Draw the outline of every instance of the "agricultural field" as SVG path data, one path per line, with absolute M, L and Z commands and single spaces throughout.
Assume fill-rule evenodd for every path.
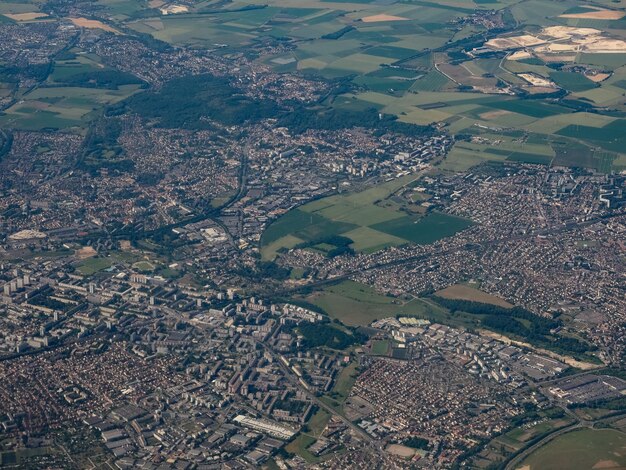
M 334 245 L 338 243 L 328 238 L 338 236 L 348 239 L 350 248 L 360 252 L 373 252 L 389 246 L 397 246 L 409 243 L 428 244 L 452 235 L 472 225 L 472 221 L 440 213 L 431 213 L 424 216 L 418 215 L 407 215 L 398 204 L 386 203 L 394 193 L 404 188 L 417 178 L 411 175 L 385 183 L 364 191 L 332 196 L 306 204 L 285 214 L 267 228 L 261 239 L 261 252 L 264 259 L 273 259 L 280 250 L 289 249 L 307 243 L 317 246 L 324 243 Z
M 547 444 L 541 447 L 527 458 L 518 469 L 531 470 L 555 470 L 565 468 L 573 470 L 579 470 L 595 468 L 612 469 L 624 468 L 626 464 L 626 434 L 615 430 L 603 429 L 599 430 L 591 429 L 583 429 L 570 432 L 556 438 Z
M 299 73 L 319 79 L 345 82 L 344 94 L 329 97 L 325 103 L 337 108 L 353 110 L 373 107 L 404 122 L 418 125 L 439 124 L 452 134 L 481 134 L 504 128 L 543 135 L 546 139 L 568 137 L 572 143 L 584 145 L 574 159 L 560 158 L 549 146 L 538 152 L 517 148 L 493 148 L 486 154 L 480 148 L 456 146 L 442 166 L 447 171 L 464 171 L 483 161 L 509 160 L 529 163 L 583 166 L 604 172 L 624 169 L 625 102 L 626 78 L 626 13 L 623 0 L 604 0 L 591 7 L 574 0 L 552 2 L 545 0 L 432 2 L 419 0 L 408 2 L 258 0 L 242 3 L 189 2 L 181 6 L 158 1 L 96 0 L 102 18 L 70 18 L 76 25 L 113 34 L 141 33 L 173 45 L 210 49 L 221 55 L 255 52 L 260 43 L 278 45 L 273 52 L 258 53 L 257 61 L 279 73 Z M 80 131 L 104 106 L 115 103 L 137 92 L 144 85 L 130 77 L 117 77 L 118 86 L 109 86 L 109 71 L 97 58 L 73 50 L 74 57 L 57 58 L 45 85 L 66 90 L 63 96 L 38 96 L 34 91 L 18 99 L 0 118 L 1 126 L 31 129 L 56 128 Z M 7 21 L 50 21 L 34 2 L 2 2 L 0 12 Z M 378 246 L 400 245 L 402 237 L 385 236 L 353 226 L 357 251 L 375 249 L 362 241 L 371 237 Z M 302 237 L 285 238 L 265 251 L 270 252 L 301 243 Z M 90 93 L 76 82 L 97 76 Z
M 536 420 L 517 427 L 497 437 L 487 444 L 484 448 L 475 458 L 473 463 L 475 468 L 489 468 L 501 463 L 508 457 L 521 450 L 535 439 L 539 439 L 547 434 L 573 424 L 573 419 L 563 415 L 563 411 L 558 408 L 554 408 L 541 412 Z
M 116 103 L 128 97 L 139 89 L 139 85 L 123 85 L 114 90 L 108 89 L 88 88 L 68 86 L 62 87 L 39 88 L 23 96 L 21 100 L 6 110 L 0 117 L 0 126 L 30 130 L 55 129 L 77 128 L 78 129 L 85 128 L 91 119 L 95 117 L 97 112 L 110 104 Z

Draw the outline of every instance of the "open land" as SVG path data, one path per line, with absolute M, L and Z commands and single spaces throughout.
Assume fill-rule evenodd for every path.
M 434 293 L 438 296 L 451 299 L 458 299 L 479 302 L 487 304 L 491 304 L 509 308 L 513 305 L 492 295 L 483 292 L 478 289 L 465 285 L 454 285 Z
M 521 468 L 527 468 L 528 470 L 543 469 L 549 470 L 567 467 L 573 470 L 593 469 L 618 469 L 626 466 L 626 435 L 618 431 L 612 430 L 602 430 L 584 429 L 570 432 L 558 437 L 535 452 L 524 461 Z
M 370 252 L 390 246 L 396 246 L 408 243 L 428 244 L 471 226 L 471 221 L 441 213 L 433 213 L 425 216 L 407 215 L 396 206 L 385 206 L 384 202 L 416 178 L 410 175 L 354 194 L 331 196 L 302 206 L 288 213 L 273 223 L 263 235 L 261 242 L 264 258 L 270 258 L 281 248 L 291 248 L 297 244 L 327 235 L 342 235 L 352 240 L 351 246 L 357 251 Z

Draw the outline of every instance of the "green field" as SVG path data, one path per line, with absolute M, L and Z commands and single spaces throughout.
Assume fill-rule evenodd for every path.
M 0 117 L 0 126 L 30 130 L 53 129 L 63 129 L 75 127 L 86 127 L 89 121 L 101 110 L 107 105 L 116 103 L 128 97 L 139 90 L 139 85 L 124 85 L 115 90 L 108 89 L 69 87 L 40 88 L 24 96 L 23 100 L 8 108 Z
M 585 125 L 570 125 L 558 131 L 559 135 L 576 138 L 584 135 L 586 139 L 596 143 L 607 150 L 619 152 L 623 150 L 626 143 L 626 119 L 619 119 L 608 124 L 600 128 L 584 126 Z
M 344 223 L 335 223 L 319 215 L 313 213 L 305 212 L 299 209 L 296 209 L 289 212 L 270 225 L 263 235 L 262 244 L 269 244 L 286 236 L 292 234 L 302 241 L 309 238 L 313 238 L 319 232 L 338 234 L 357 227 L 356 225 Z
M 422 300 L 416 299 L 408 301 L 379 294 L 372 287 L 351 281 L 345 281 L 339 284 L 327 287 L 322 290 L 306 296 L 305 300 L 322 308 L 331 318 L 336 319 L 349 326 L 366 326 L 375 320 L 399 314 L 418 316 L 424 318 L 445 318 L 445 309 Z
M 228 58 L 247 53 L 260 44 L 290 43 L 290 48 L 259 54 L 255 51 L 249 56 L 278 73 L 300 73 L 318 79 L 344 81 L 343 95 L 332 96 L 323 104 L 353 111 L 370 107 L 398 117 L 401 122 L 422 125 L 441 122 L 451 134 L 471 132 L 480 135 L 486 127 L 517 129 L 550 136 L 561 135 L 582 141 L 589 147 L 600 147 L 611 155 L 559 160 L 561 164 L 581 165 L 608 172 L 624 167 L 623 115 L 626 111 L 624 96 L 626 53 L 563 53 L 562 60 L 543 57 L 540 52 L 520 61 L 491 55 L 473 57 L 463 52 L 482 45 L 492 31 L 479 23 L 461 21 L 479 10 L 502 11 L 503 30 L 536 35 L 543 28 L 554 24 L 596 28 L 621 38 L 626 20 L 560 19 L 563 13 L 594 11 L 571 0 L 556 3 L 545 0 L 492 0 L 376 2 L 363 0 L 279 0 L 240 2 L 187 2 L 187 13 L 163 15 L 154 4 L 129 0 L 94 0 L 95 18 L 99 17 L 127 34 L 139 33 L 176 46 L 209 49 Z M 73 47 L 53 59 L 51 74 L 32 92 L 3 88 L 2 94 L 12 94 L 16 100 L 0 117 L 0 126 L 31 130 L 60 129 L 82 132 L 104 107 L 137 92 L 138 85 L 132 80 L 120 88 L 107 82 L 113 69 L 95 54 Z M 443 166 L 448 171 L 464 171 L 485 160 L 505 160 L 528 163 L 549 164 L 555 156 L 514 147 L 504 158 L 496 154 L 486 155 L 458 145 Z M 383 231 L 359 230 L 374 225 L 375 209 L 354 217 L 373 217 L 365 224 L 343 220 L 356 225 L 354 248 L 358 251 L 372 251 L 408 241 Z M 557 97 L 528 94 L 517 89 L 528 85 L 518 74 L 531 72 L 552 80 L 565 92 Z M 265 259 L 273 258 L 279 249 L 292 247 L 313 236 L 304 226 L 299 236 L 288 230 L 282 237 L 266 235 L 262 244 Z M 0 13 L 40 12 L 42 2 L 1 2 Z M 348 227 L 336 225 L 334 216 L 319 214 L 332 222 L 327 232 L 345 233 Z M 611 9 L 624 8 L 626 0 L 602 0 L 598 2 Z M 611 75 L 597 84 L 589 78 L 599 69 Z M 500 94 L 495 88 L 517 87 L 515 93 Z M 81 86 L 74 82 L 96 77 Z
M 566 72 L 551 72 L 549 75 L 552 80 L 565 89 L 575 92 L 584 91 L 598 87 L 599 85 L 590 80 L 580 73 Z
M 285 450 L 290 453 L 295 454 L 301 457 L 308 463 L 316 463 L 319 459 L 305 449 L 314 443 L 316 439 L 306 434 L 299 434 L 294 440 L 285 446 Z
M 389 341 L 387 340 L 378 340 L 378 341 L 373 342 L 371 351 L 373 355 L 385 355 L 388 353 L 389 347 Z
M 413 175 L 408 175 L 363 191 L 327 197 L 304 205 L 285 214 L 268 227 L 261 238 L 261 254 L 266 259 L 273 259 L 279 250 L 292 248 L 302 242 L 315 240 L 325 236 L 338 235 L 350 238 L 352 242 L 351 246 L 355 251 L 372 252 L 387 247 L 410 243 L 427 244 L 452 235 L 470 226 L 472 221 L 439 213 L 434 213 L 424 216 L 407 216 L 400 205 L 387 203 L 391 196 L 417 178 Z
M 504 161 L 507 156 L 485 152 L 483 147 L 463 142 L 457 142 L 450 153 L 446 157 L 440 168 L 452 171 L 467 171 L 468 169 L 485 161 Z
M 560 470 L 566 468 L 570 470 L 586 470 L 594 468 L 604 468 L 611 469 L 624 468 L 626 464 L 626 434 L 613 430 L 601 430 L 583 429 L 570 432 L 556 438 L 533 453 L 522 463 L 522 467 L 527 466 L 527 470 Z
M 466 219 L 435 212 L 421 218 L 408 216 L 377 224 L 372 226 L 372 228 L 410 241 L 417 244 L 429 244 L 441 239 L 452 235 L 471 226 L 472 222 Z
M 91 275 L 102 270 L 106 269 L 110 267 L 114 264 L 114 260 L 110 258 L 90 258 L 80 263 L 77 269 L 81 274 L 86 275 Z

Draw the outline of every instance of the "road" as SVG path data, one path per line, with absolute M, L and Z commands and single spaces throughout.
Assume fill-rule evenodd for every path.
M 297 292 L 304 289 L 311 289 L 318 288 L 325 285 L 334 284 L 358 274 L 378 269 L 398 266 L 419 261 L 425 260 L 435 255 L 440 256 L 456 252 L 462 249 L 461 247 L 454 247 L 449 249 L 416 255 L 390 261 L 348 271 L 343 274 L 334 277 L 297 286 L 272 291 L 274 295 L 283 295 Z M 474 245 L 479 245 L 483 248 L 485 248 L 505 242 L 535 238 L 539 236 L 544 236 L 570 230 L 574 228 L 586 226 L 605 220 L 618 217 L 626 216 L 626 212 L 598 217 L 580 222 L 573 222 L 540 230 L 530 233 L 513 237 L 504 237 L 473 242 Z
M 546 436 L 542 439 L 536 443 L 532 445 L 523 451 L 515 457 L 506 465 L 505 470 L 516 470 L 525 459 L 529 455 L 533 452 L 541 447 L 559 436 L 569 432 L 583 427 L 581 423 L 574 423 L 574 424 L 567 426 L 556 431 Z
M 281 360 L 280 355 L 265 343 L 258 343 L 272 356 L 283 372 L 288 381 L 297 387 L 312 400 L 315 404 L 340 420 L 368 443 L 376 452 L 383 452 L 382 446 L 361 428 L 353 423 L 341 413 L 321 400 L 313 393 L 310 390 L 303 386 L 299 379 L 291 369 Z
M 592 430 L 598 424 L 626 414 L 626 410 L 619 412 L 613 413 L 602 418 L 591 421 L 587 420 L 581 420 L 570 410 L 564 407 L 563 408 L 568 414 L 578 420 L 578 421 L 568 426 L 556 430 L 529 447 L 525 449 L 519 454 L 509 461 L 504 470 L 516 470 L 526 458 L 541 447 L 547 444 L 558 437 L 569 432 L 579 429 L 591 428 Z

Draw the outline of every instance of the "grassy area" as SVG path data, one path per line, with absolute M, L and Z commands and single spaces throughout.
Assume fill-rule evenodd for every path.
M 442 308 L 419 299 L 414 299 L 408 301 L 379 294 L 371 287 L 351 281 L 345 281 L 339 284 L 331 286 L 307 296 L 305 300 L 318 306 L 328 313 L 332 318 L 336 319 L 349 326 L 366 326 L 375 320 L 400 314 L 420 316 L 426 318 L 443 318 L 446 311 Z
M 601 430 L 583 429 L 573 431 L 558 437 L 540 448 L 532 454 L 523 462 L 522 467 L 528 470 L 560 470 L 566 468 L 570 470 L 585 470 L 593 468 L 623 468 L 626 464 L 626 434 L 613 430 Z
M 386 355 L 388 352 L 389 348 L 389 344 L 390 344 L 388 340 L 378 340 L 380 341 L 375 341 L 373 342 L 371 351 L 373 355 Z
M 285 446 L 285 450 L 291 454 L 295 454 L 301 457 L 308 463 L 316 463 L 319 459 L 309 452 L 306 448 L 314 443 L 316 439 L 306 434 L 299 434 L 294 440 Z
M 335 399 L 339 399 L 342 403 L 347 398 L 355 382 L 358 375 L 357 369 L 358 365 L 356 361 L 353 361 L 342 370 L 332 390 L 332 394 Z
M 155 270 L 156 269 L 155 265 L 150 262 L 146 261 L 140 261 L 133 264 L 133 268 L 138 270 L 142 272 L 151 272 Z
M 375 229 L 412 242 L 418 244 L 429 244 L 446 237 L 451 236 L 460 231 L 471 226 L 472 222 L 470 220 L 441 213 L 435 212 L 423 217 L 407 216 L 378 224 L 371 227 Z
M 83 261 L 79 264 L 77 268 L 80 273 L 84 275 L 91 275 L 108 268 L 114 264 L 114 260 L 110 258 L 90 258 Z
M 327 424 L 330 419 L 331 414 L 322 408 L 319 408 L 317 412 L 312 416 L 307 424 L 309 429 L 309 433 L 315 436 L 320 436 Z

